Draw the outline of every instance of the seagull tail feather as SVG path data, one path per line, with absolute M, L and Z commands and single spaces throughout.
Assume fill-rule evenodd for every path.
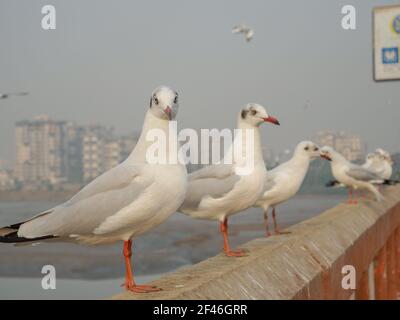
M 56 238 L 56 236 L 49 235 L 40 237 L 32 238 L 27 238 L 18 236 L 18 232 L 19 228 L 22 224 L 23 223 L 20 223 L 16 224 L 5 227 L 0 228 L 0 243 L 14 243 L 33 242 L 47 239 Z
M 379 202 L 384 200 L 384 197 L 383 196 L 373 184 L 369 183 L 366 186 L 367 189 L 373 193 L 377 201 Z
M 340 182 L 339 182 L 336 180 L 332 180 L 328 182 L 324 185 L 327 187 L 336 187 L 340 186 Z
M 399 183 L 400 183 L 400 180 L 397 180 L 387 179 L 385 180 L 384 180 L 383 184 L 386 185 L 395 185 Z

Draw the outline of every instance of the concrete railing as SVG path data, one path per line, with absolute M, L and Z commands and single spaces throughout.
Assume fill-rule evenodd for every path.
M 288 228 L 289 234 L 254 240 L 240 247 L 247 250 L 249 255 L 242 258 L 228 258 L 221 254 L 189 267 L 182 268 L 151 283 L 164 289 L 158 293 L 137 294 L 125 291 L 112 299 L 353 299 L 395 299 L 400 297 L 400 186 L 386 188 L 385 201 L 378 203 L 371 200 L 355 205 L 340 204 L 318 216 Z M 356 289 L 343 288 L 342 281 L 351 285 L 351 275 L 355 281 Z

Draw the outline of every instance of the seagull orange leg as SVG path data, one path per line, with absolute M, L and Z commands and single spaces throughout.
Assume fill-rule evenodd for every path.
M 348 188 L 348 199 L 347 203 L 350 204 L 352 203 L 352 189 L 350 188 Z
M 356 188 L 354 191 L 353 189 L 353 197 L 352 204 L 358 204 L 358 200 L 357 195 L 358 197 L 357 190 Z
M 131 262 L 132 251 L 131 249 L 132 245 L 132 241 L 130 240 L 128 241 L 124 241 L 123 253 L 125 258 L 126 272 L 125 288 L 130 291 L 137 293 L 143 293 L 160 291 L 161 289 L 154 286 L 144 285 L 138 285 L 135 283 L 132 271 Z
M 273 207 L 272 213 L 274 225 L 274 231 L 276 235 L 286 234 L 290 234 L 290 231 L 280 231 L 277 223 L 276 216 L 275 208 Z
M 279 234 L 277 235 L 281 234 L 281 233 L 278 226 L 276 219 L 275 207 L 273 207 L 272 213 L 274 226 L 274 230 L 275 234 Z
M 271 235 L 270 230 L 269 232 L 268 217 L 268 209 L 264 211 L 264 216 L 265 228 L 266 232 L 265 235 L 266 237 L 270 237 Z
M 355 197 L 354 195 L 353 197 L 353 190 L 352 188 L 348 188 L 348 204 L 357 204 L 358 202 L 356 198 Z M 355 191 L 354 192 L 355 194 Z
M 360 193 L 361 191 L 361 199 L 364 200 L 368 200 L 367 193 L 366 194 L 365 190 L 361 190 Z
M 220 230 L 223 236 L 224 246 L 224 250 L 225 254 L 229 257 L 242 257 L 247 255 L 241 250 L 230 250 L 229 242 L 227 233 L 228 229 L 227 219 L 225 217 L 223 221 L 220 221 Z

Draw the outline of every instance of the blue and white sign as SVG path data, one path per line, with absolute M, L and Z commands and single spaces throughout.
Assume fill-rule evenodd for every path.
M 399 48 L 393 47 L 395 48 L 383 48 L 382 51 L 382 63 L 385 64 L 395 64 L 399 63 L 399 56 L 398 52 Z
M 374 78 L 376 81 L 387 80 L 400 80 L 400 59 L 399 55 L 400 49 L 400 5 L 393 6 L 378 7 L 374 9 Z

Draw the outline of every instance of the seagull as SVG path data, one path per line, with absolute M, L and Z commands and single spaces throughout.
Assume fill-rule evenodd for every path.
M 320 157 L 319 146 L 310 141 L 302 141 L 297 146 L 291 159 L 275 168 L 267 172 L 265 183 L 264 190 L 260 197 L 254 206 L 262 208 L 264 212 L 264 218 L 267 237 L 271 235 L 269 231 L 268 222 L 268 209 L 272 206 L 272 215 L 274 224 L 275 234 L 279 234 L 281 233 L 278 228 L 275 214 L 276 206 L 288 200 L 297 193 L 301 186 L 308 170 L 310 162 L 316 158 Z
M 389 152 L 386 151 L 380 148 L 379 148 L 375 150 L 375 154 L 379 155 L 378 160 L 378 162 L 380 162 L 382 169 L 381 173 L 381 177 L 386 180 L 388 180 L 391 178 L 393 171 L 393 166 L 394 162 Z
M 357 203 L 356 199 L 353 202 L 352 197 L 353 189 L 366 189 L 373 193 L 377 201 L 383 200 L 383 197 L 377 189 L 373 184 L 373 182 L 382 181 L 376 174 L 369 170 L 359 165 L 352 163 L 345 159 L 342 155 L 332 148 L 325 146 L 320 151 L 322 157 L 331 162 L 331 167 L 332 173 L 335 179 L 340 183 L 347 187 L 349 191 L 349 195 L 348 204 Z
M 389 153 L 381 149 L 376 149 L 376 151 L 372 153 L 367 154 L 364 165 L 362 163 L 362 167 L 373 172 L 373 173 L 379 177 L 379 180 L 373 182 L 374 184 L 381 185 L 393 185 L 399 183 L 399 180 L 391 180 L 392 172 L 393 161 Z M 329 187 L 344 187 L 344 185 L 339 183 L 336 179 L 325 184 Z
M 6 99 L 10 97 L 11 96 L 24 96 L 30 94 L 27 92 L 17 92 L 13 93 L 0 93 L 0 100 L 2 99 Z
M 384 156 L 375 152 L 376 153 L 369 153 L 366 157 L 365 163 L 361 166 L 373 172 L 378 176 L 383 179 L 385 180 L 387 179 L 383 176 L 387 176 L 387 171 L 386 164 L 387 164 L 384 158 Z M 392 167 L 389 164 L 390 168 Z M 391 171 L 390 174 L 391 176 Z
M 241 257 L 246 255 L 242 250 L 231 250 L 229 245 L 228 234 L 228 218 L 232 215 L 253 206 L 261 194 L 266 176 L 266 169 L 262 154 L 259 126 L 264 122 L 269 122 L 279 126 L 279 121 L 268 114 L 264 107 L 258 104 L 250 103 L 241 111 L 238 117 L 238 127 L 240 134 L 236 135 L 231 147 L 225 155 L 222 162 L 208 166 L 189 174 L 188 181 L 188 189 L 186 197 L 179 211 L 184 214 L 197 219 L 218 220 L 220 224 L 220 231 L 223 237 L 224 249 L 225 255 L 231 257 Z M 235 150 L 239 149 L 248 142 L 247 133 L 254 134 L 254 140 L 250 148 L 253 150 L 249 156 L 254 160 L 252 169 L 247 172 L 243 168 L 243 160 Z M 228 159 L 233 161 L 224 161 Z
M 232 29 L 232 33 L 236 34 L 243 33 L 247 42 L 251 41 L 254 35 L 254 30 L 244 24 L 239 24 L 241 25 L 234 26 Z
M 155 131 L 160 132 L 177 141 L 176 133 L 169 129 L 170 121 L 175 119 L 178 109 L 178 93 L 167 87 L 163 86 L 154 90 L 151 97 L 149 108 L 146 114 L 140 138 L 130 155 L 124 162 L 101 175 L 85 187 L 68 201 L 51 209 L 41 213 L 28 220 L 0 229 L 0 242 L 16 243 L 46 241 L 65 241 L 86 244 L 107 244 L 123 240 L 123 254 L 125 259 L 126 269 L 125 288 L 130 291 L 142 293 L 161 290 L 153 286 L 139 285 L 135 283 L 131 267 L 132 239 L 142 234 L 160 224 L 176 211 L 184 200 L 187 187 L 187 174 L 185 165 L 177 163 L 158 163 L 148 160 L 147 149 L 152 145 L 146 135 Z M 166 148 L 167 156 L 177 151 Z

